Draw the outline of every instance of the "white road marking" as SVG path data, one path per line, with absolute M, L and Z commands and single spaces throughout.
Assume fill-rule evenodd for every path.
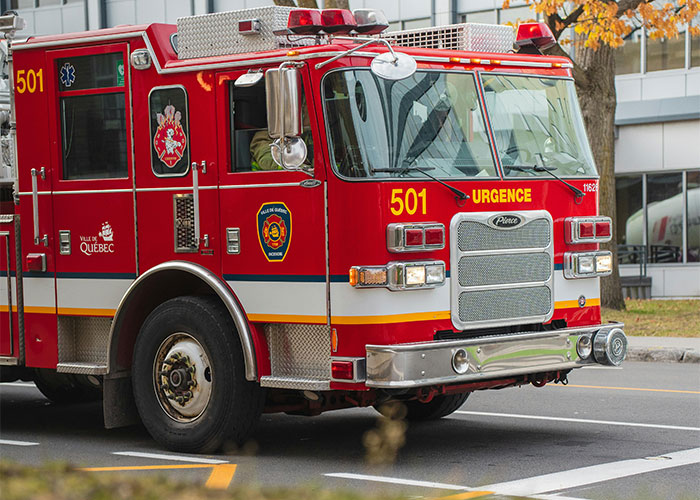
M 40 444 L 41 443 L 22 441 L 8 440 L 0 439 L 0 445 L 4 445 L 23 446 L 35 446 Z
M 628 422 L 611 421 L 558 417 L 554 417 L 530 415 L 497 413 L 468 411 L 454 411 L 455 414 L 495 417 L 552 421 L 581 423 L 590 424 L 635 427 L 664 429 L 669 430 L 700 431 L 700 427 L 692 427 L 657 424 L 652 424 Z
M 229 463 L 228 461 L 198 457 L 182 456 L 161 454 L 137 452 L 135 451 L 123 451 L 121 452 L 113 452 L 112 454 L 116 455 L 161 460 L 170 460 L 174 461 L 198 463 L 213 464 L 222 464 Z
M 575 469 L 512 481 L 488 485 L 478 488 L 482 490 L 489 490 L 505 495 L 511 494 L 521 496 L 564 490 L 601 482 L 659 470 L 700 463 L 700 447 L 666 454 L 662 456 L 626 460 Z
M 441 483 L 414 480 L 398 478 L 380 476 L 346 473 L 327 473 L 323 476 L 350 479 L 354 479 L 368 481 L 388 483 L 439 489 L 470 491 L 474 489 L 464 486 Z

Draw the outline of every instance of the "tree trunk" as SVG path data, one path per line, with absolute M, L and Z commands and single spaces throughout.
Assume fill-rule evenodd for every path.
M 298 0 L 298 6 L 302 8 L 307 8 L 318 9 L 318 5 L 316 1 L 317 0 Z
M 324 4 L 324 8 L 350 9 L 349 8 L 349 0 L 325 0 Z
M 283 6 L 296 7 L 294 0 L 274 0 L 274 4 L 279 6 Z
M 616 218 L 615 187 L 614 120 L 616 104 L 614 49 L 606 45 L 594 50 L 586 48 L 582 44 L 575 47 L 575 61 L 585 72 L 586 78 L 576 82 L 579 99 L 588 136 L 600 177 L 599 196 L 599 214 L 610 216 L 613 221 L 612 240 L 606 244 L 602 244 L 601 248 L 612 251 L 613 257 L 613 272 L 611 276 L 601 278 L 601 298 L 602 306 L 619 310 L 625 310 L 625 304 L 620 283 L 617 254 L 616 227 L 618 222 Z

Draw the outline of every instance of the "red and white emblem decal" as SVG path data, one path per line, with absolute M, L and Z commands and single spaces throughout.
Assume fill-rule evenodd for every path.
M 180 122 L 181 118 L 181 111 L 176 111 L 174 105 L 169 105 L 165 107 L 163 114 L 158 113 L 157 116 L 158 127 L 154 135 L 153 144 L 159 158 L 167 167 L 172 168 L 178 163 L 183 156 L 187 145 L 187 138 Z

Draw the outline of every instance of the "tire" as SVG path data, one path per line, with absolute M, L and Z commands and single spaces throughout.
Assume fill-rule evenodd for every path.
M 405 402 L 407 411 L 406 419 L 410 421 L 425 421 L 436 420 L 451 414 L 462 406 L 470 394 L 470 392 L 460 394 L 437 396 L 427 403 L 422 403 L 416 400 Z
M 43 395 L 55 403 L 62 404 L 67 404 L 89 402 L 99 400 L 102 396 L 102 391 L 100 386 L 91 384 L 88 380 L 86 376 L 70 374 L 60 373 L 50 369 L 35 369 L 33 379 L 34 383 Z
M 261 413 L 264 402 L 264 392 L 257 383 L 246 381 L 242 350 L 232 321 L 228 312 L 217 300 L 210 297 L 187 296 L 171 299 L 157 307 L 146 319 L 137 338 L 134 349 L 132 372 L 132 383 L 135 401 L 141 419 L 151 436 L 160 444 L 174 451 L 193 453 L 211 453 L 216 451 L 226 442 L 234 442 L 239 446 L 249 437 Z

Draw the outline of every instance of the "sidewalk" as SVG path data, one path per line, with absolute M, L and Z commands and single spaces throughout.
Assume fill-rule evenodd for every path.
M 664 337 L 650 337 L 628 336 L 629 345 L 626 360 L 631 361 L 650 361 L 673 362 L 700 363 L 700 338 Z

